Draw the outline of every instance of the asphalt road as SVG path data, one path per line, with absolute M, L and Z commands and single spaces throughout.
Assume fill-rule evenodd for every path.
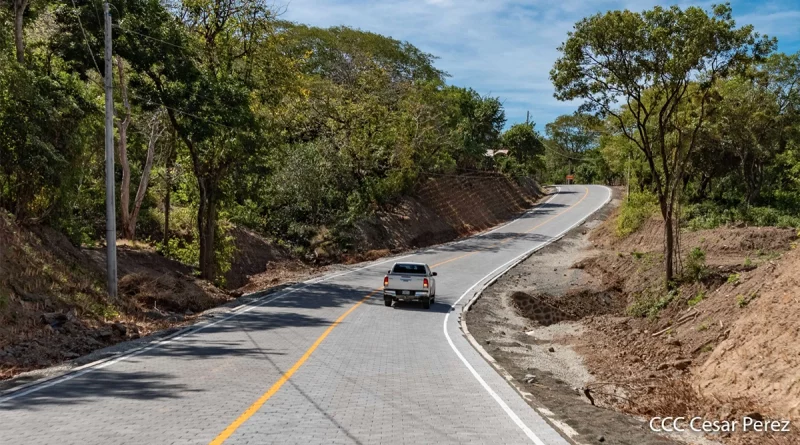
M 294 286 L 220 318 L 188 334 L 107 363 L 0 398 L 0 444 L 304 444 L 356 443 L 369 444 L 482 443 L 489 444 L 567 444 L 472 347 L 459 328 L 458 314 L 477 289 L 520 256 L 555 239 L 604 205 L 611 193 L 605 186 L 561 186 L 559 193 L 520 218 L 483 235 L 421 251 L 402 259 L 428 263 L 438 272 L 436 302 L 428 311 L 410 303 L 385 308 L 379 290 L 392 258 Z

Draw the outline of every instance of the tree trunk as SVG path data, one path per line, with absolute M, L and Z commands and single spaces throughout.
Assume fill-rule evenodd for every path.
M 21 64 L 25 63 L 24 23 L 23 19 L 25 11 L 29 3 L 29 0 L 13 0 L 14 18 L 14 33 L 17 61 Z
M 671 287 L 674 276 L 674 243 L 673 220 L 672 210 L 669 197 L 665 196 L 662 192 L 659 197 L 659 201 L 663 220 L 664 220 L 665 248 L 665 280 L 667 287 Z
M 217 198 L 214 185 L 207 179 L 202 179 L 198 178 L 198 182 L 200 191 L 200 204 L 198 210 L 198 221 L 200 252 L 199 262 L 201 277 L 211 281 L 215 280 L 215 240 L 217 209 Z
M 138 187 L 132 211 L 131 211 L 128 230 L 130 234 L 130 239 L 135 239 L 136 224 L 138 219 L 138 215 L 148 186 L 154 157 L 155 146 L 160 134 L 158 127 L 158 122 L 153 122 L 153 125 L 148 143 L 146 159 Z M 157 115 L 154 119 L 158 119 Z
M 132 240 L 134 235 L 131 231 L 130 198 L 130 178 L 131 180 L 130 166 L 127 153 L 127 131 L 131 118 L 130 105 L 127 96 L 127 90 L 125 81 L 123 61 L 121 57 L 117 55 L 116 60 L 118 69 L 120 84 L 120 90 L 123 101 L 125 116 L 123 120 L 118 123 L 119 137 L 119 157 L 122 170 L 122 180 L 120 188 L 120 198 L 122 238 Z

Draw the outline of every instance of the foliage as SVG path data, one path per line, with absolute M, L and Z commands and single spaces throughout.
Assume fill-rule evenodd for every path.
M 699 247 L 694 247 L 687 255 L 685 260 L 682 279 L 685 281 L 691 282 L 698 281 L 704 278 L 707 272 L 705 261 L 706 257 L 705 252 Z
M 666 243 L 665 262 L 666 282 L 672 281 L 675 229 L 673 221 L 678 194 L 687 170 L 690 155 L 697 150 L 699 130 L 705 122 L 710 104 L 716 100 L 716 93 L 713 87 L 718 78 L 740 69 L 771 51 L 776 42 L 760 38 L 749 25 L 736 29 L 729 5 L 715 5 L 710 13 L 698 7 L 681 8 L 677 6 L 669 8 L 656 7 L 645 12 L 615 11 L 594 15 L 578 22 L 565 43 L 559 47 L 561 55 L 551 72 L 557 98 L 563 100 L 584 99 L 581 110 L 597 112 L 612 119 L 618 132 L 637 146 L 648 162 L 652 183 L 665 224 Z
M 705 299 L 706 295 L 706 291 L 704 290 L 699 291 L 694 297 L 690 298 L 687 302 L 688 306 L 692 307 L 696 305 L 700 302 Z
M 674 289 L 666 292 L 661 288 L 649 290 L 637 295 L 633 303 L 626 308 L 626 312 L 629 316 L 642 318 L 646 317 L 651 318 L 657 317 L 660 311 L 668 306 L 678 295 L 678 290 Z
M 636 192 L 632 192 L 628 197 L 621 205 L 619 217 L 617 218 L 615 232 L 618 237 L 624 237 L 638 230 L 656 211 L 656 201 L 654 195 L 646 192 L 642 193 Z

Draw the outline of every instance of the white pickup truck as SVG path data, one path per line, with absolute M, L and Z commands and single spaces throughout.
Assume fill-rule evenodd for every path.
M 422 302 L 423 308 L 428 309 L 435 299 L 436 289 L 436 282 L 434 277 L 437 276 L 437 272 L 432 272 L 427 264 L 421 263 L 395 263 L 384 278 L 384 282 L 383 291 L 385 306 L 391 306 L 393 301 L 418 301 Z

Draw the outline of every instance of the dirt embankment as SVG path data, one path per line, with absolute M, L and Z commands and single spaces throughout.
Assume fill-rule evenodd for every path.
M 353 236 L 354 244 L 364 250 L 398 251 L 446 242 L 481 231 L 505 221 L 530 208 L 545 193 L 533 180 L 514 181 L 497 174 L 437 177 L 429 179 L 422 184 L 414 196 L 403 198 L 400 203 L 388 210 L 379 212 L 373 218 L 359 226 Z
M 617 395 L 627 396 L 628 400 L 611 398 L 609 402 L 646 416 L 666 411 L 684 414 L 690 412 L 716 419 L 733 418 L 755 412 L 767 417 L 791 419 L 800 424 L 800 282 L 796 273 L 800 268 L 800 252 L 796 248 L 799 235 L 794 230 L 769 227 L 723 228 L 684 233 L 682 237 L 682 258 L 688 258 L 691 250 L 698 249 L 706 255 L 696 279 L 685 278 L 677 291 L 669 293 L 658 283 L 663 276 L 662 225 L 656 218 L 649 221 L 636 233 L 623 240 L 615 239 L 611 230 L 612 219 L 592 235 L 600 253 L 576 265 L 601 281 L 605 291 L 614 290 L 626 308 L 625 312 L 590 318 L 588 324 L 596 334 L 595 341 L 583 343 L 589 360 L 605 378 L 617 383 Z M 737 437 L 745 442 L 760 443 L 765 438 Z M 684 272 L 691 267 L 689 259 L 683 261 Z
M 473 312 L 480 316 L 484 298 L 509 311 L 501 317 L 495 314 L 495 324 L 522 316 L 525 334 L 512 334 L 520 328 L 496 331 L 487 323 L 488 350 L 522 381 L 527 373 L 535 373 L 537 382 L 548 388 L 544 393 L 531 385 L 524 385 L 542 401 L 559 388 L 565 394 L 547 407 L 573 418 L 583 411 L 570 405 L 570 389 L 578 388 L 584 404 L 586 390 L 598 405 L 649 418 L 653 416 L 700 416 L 707 420 L 739 420 L 738 433 L 711 435 L 711 439 L 734 444 L 800 444 L 800 291 L 798 233 L 792 229 L 745 227 L 683 232 L 681 239 L 683 278 L 678 288 L 670 293 L 663 284 L 663 228 L 657 217 L 645 223 L 637 232 L 621 240 L 613 234 L 616 217 L 614 213 L 590 233 L 573 231 L 562 243 L 559 254 L 545 261 L 532 257 L 487 291 Z M 742 417 L 792 420 L 794 424 L 790 434 L 741 433 Z M 533 343 L 529 350 L 505 347 L 504 337 L 511 337 L 522 345 Z M 622 434 L 623 430 L 604 422 L 599 428 Z M 593 423 L 577 422 L 573 427 L 591 431 Z M 481 324 L 471 312 L 467 322 Z M 698 443 L 702 437 L 688 437 L 689 443 Z M 649 439 L 637 438 L 643 444 Z
M 136 339 L 153 332 L 190 323 L 203 311 L 230 301 L 239 295 L 307 278 L 322 271 L 321 266 L 301 261 L 258 234 L 243 228 L 235 228 L 233 232 L 236 251 L 225 279 L 228 292 L 196 277 L 193 268 L 160 256 L 149 246 L 121 242 L 118 251 L 119 301 L 109 301 L 105 293 L 105 254 L 103 248 L 89 249 L 75 247 L 62 234 L 43 226 L 22 227 L 9 215 L 0 210 L 0 381 L 33 369 L 44 368 L 126 340 Z M 360 230 L 352 253 L 343 260 L 350 261 L 378 258 L 391 252 L 446 241 L 492 226 L 528 208 L 542 193 L 534 183 L 521 186 L 499 175 L 431 179 L 422 185 L 417 196 L 403 199 L 400 205 L 390 211 L 382 212 Z

